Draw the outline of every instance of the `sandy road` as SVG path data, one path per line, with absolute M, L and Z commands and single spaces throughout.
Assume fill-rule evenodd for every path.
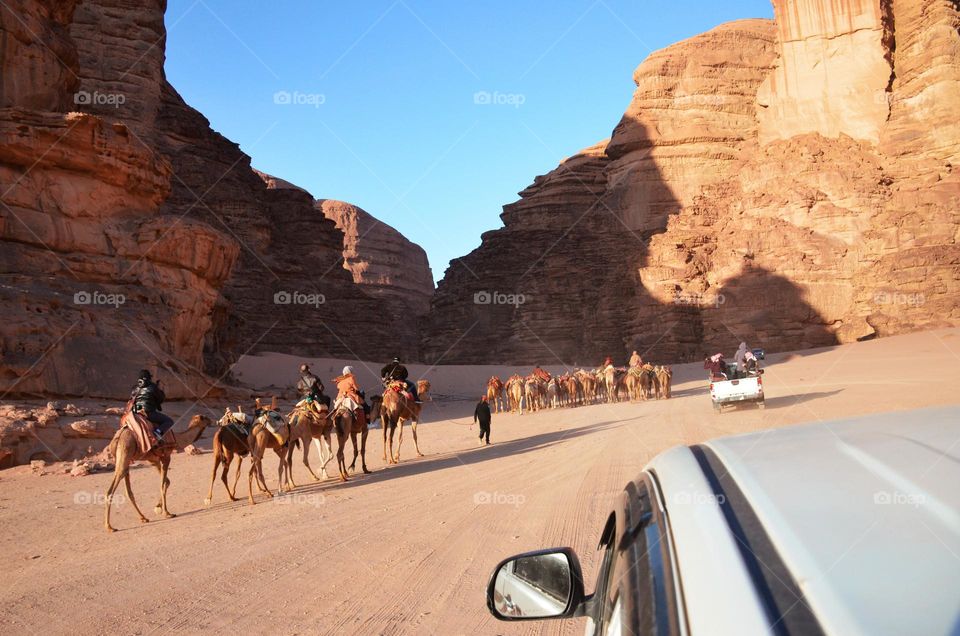
M 6 634 L 47 633 L 324 633 L 447 634 L 582 633 L 583 621 L 512 624 L 495 621 L 484 608 L 484 587 L 493 565 L 503 556 L 538 547 L 569 545 L 577 549 L 592 589 L 599 532 L 616 494 L 657 453 L 676 444 L 694 443 L 720 435 L 838 417 L 960 401 L 960 330 L 918 334 L 770 359 L 765 381 L 768 408 L 712 414 L 698 365 L 678 367 L 674 399 L 668 401 L 594 406 L 493 419 L 493 446 L 480 448 L 467 420 L 471 402 L 431 403 L 420 435 L 425 457 L 415 459 L 407 430 L 401 465 L 386 468 L 380 458 L 379 429 L 372 431 L 368 464 L 374 473 L 350 481 L 313 483 L 299 463 L 294 468 L 300 487 L 288 497 L 250 507 L 245 500 L 230 504 L 218 482 L 213 507 L 202 508 L 212 461 L 211 455 L 173 457 L 169 506 L 179 517 L 140 525 L 128 503 L 115 508 L 113 536 L 103 531 L 100 498 L 111 476 L 33 476 L 25 467 L 0 472 L 0 554 L 4 567 L 0 587 L 0 631 Z M 146 467 L 132 471 L 135 492 L 149 517 L 158 486 L 156 472 Z M 276 484 L 275 458 L 266 459 L 268 483 Z

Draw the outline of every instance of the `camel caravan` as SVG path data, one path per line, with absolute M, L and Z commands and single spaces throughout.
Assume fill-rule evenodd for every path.
M 499 376 L 491 376 L 486 385 L 485 396 L 493 411 L 523 414 L 525 409 L 531 411 L 626 401 L 646 401 L 652 399 L 667 399 L 671 398 L 672 370 L 670 366 L 645 363 L 634 350 L 628 367 L 615 367 L 609 356 L 599 368 L 591 370 L 578 369 L 554 377 L 538 366 L 526 377 L 515 373 L 504 382 Z
M 247 475 L 249 505 L 255 504 L 254 489 L 269 498 L 297 489 L 292 468 L 295 451 L 302 450 L 302 462 L 315 482 L 328 478 L 327 466 L 335 455 L 340 481 L 347 482 L 354 471 L 359 457 L 362 473 L 370 473 L 366 461 L 366 444 L 370 426 L 380 420 L 383 436 L 383 460 L 391 464 L 399 463 L 404 424 L 410 423 L 416 454 L 421 457 L 417 433 L 423 403 L 429 400 L 430 383 L 423 379 L 415 384 L 409 380 L 406 368 L 396 358 L 380 371 L 384 389 L 382 395 L 373 396 L 368 403 L 350 366 L 344 367 L 342 374 L 333 380 L 338 391 L 335 402 L 325 395 L 323 385 L 306 364 L 301 365 L 297 388 L 301 398 L 288 413 L 281 413 L 275 396 L 267 406 L 257 397 L 252 412 L 246 413 L 240 405 L 235 411 L 227 408 L 217 423 L 203 415 L 194 415 L 186 431 L 175 436 L 172 430 L 173 420 L 162 413 L 164 393 L 146 370 L 142 371 L 121 418 L 121 424 L 107 450 L 115 460 L 114 478 L 107 492 L 104 523 L 106 530 L 113 532 L 110 517 L 113 496 L 122 481 L 128 498 L 142 523 L 149 522 L 138 507 L 130 485 L 129 470 L 133 461 L 146 461 L 156 466 L 160 474 L 160 495 L 155 511 L 169 518 L 176 516 L 167 510 L 166 495 L 170 482 L 168 472 L 171 456 L 197 441 L 208 426 L 217 426 L 213 441 L 213 464 L 209 488 L 203 504 L 211 506 L 218 471 L 229 501 L 237 501 L 237 488 L 244 459 L 250 457 Z M 278 487 L 275 495 L 267 484 L 263 470 L 264 457 L 271 451 L 278 457 Z M 319 476 L 308 461 L 311 441 L 320 455 Z M 350 464 L 345 463 L 347 442 L 352 445 L 353 458 Z M 235 460 L 236 464 L 231 485 L 229 474 Z M 336 453 L 332 449 L 336 436 Z

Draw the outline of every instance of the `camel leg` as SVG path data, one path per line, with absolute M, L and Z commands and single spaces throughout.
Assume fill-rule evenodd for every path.
M 161 475 L 161 489 L 160 500 L 157 512 L 162 514 L 167 518 L 172 518 L 177 515 L 170 513 L 167 507 L 167 492 L 170 482 L 168 475 L 170 459 L 168 456 L 166 459 L 161 459 L 160 469 Z
M 243 456 L 238 454 L 237 457 L 237 466 L 236 468 L 232 491 L 228 488 L 228 493 L 231 501 L 237 501 L 236 495 L 237 487 L 241 472 L 241 468 L 243 459 Z
M 312 477 L 313 477 L 314 481 L 319 481 L 320 478 L 315 474 L 311 467 L 309 463 L 309 454 L 310 444 L 309 440 L 307 441 L 302 441 L 303 451 L 303 463 Z
M 327 465 L 333 457 L 331 442 L 331 435 L 329 431 L 323 435 L 321 440 L 318 443 L 318 449 L 320 453 L 321 461 L 321 473 L 324 479 L 329 477 L 326 468 Z
M 288 448 L 276 448 L 275 451 L 279 459 L 278 470 L 278 496 L 284 492 L 285 486 L 289 488 L 289 483 L 285 484 L 284 477 L 285 477 L 286 457 L 288 454 Z M 286 478 L 289 482 L 290 477 L 286 474 Z
M 317 449 L 321 464 L 321 473 L 323 478 L 326 479 L 328 476 L 325 469 L 325 465 L 324 456 L 321 438 L 317 437 L 312 440 Z
M 129 469 L 129 463 L 124 453 L 120 450 L 118 444 L 116 470 L 110 486 L 107 491 L 105 507 L 105 529 L 109 532 L 114 532 L 115 530 L 110 523 L 110 516 L 112 500 L 113 495 L 119 485 L 120 481 L 125 477 Z
M 140 519 L 141 523 L 148 523 L 149 521 L 142 513 L 137 504 L 131 488 L 129 472 L 124 475 L 124 483 L 127 496 L 134 509 L 137 513 Z
M 399 433 L 397 438 L 397 442 L 396 453 L 394 457 L 395 463 L 399 463 L 400 459 L 400 451 L 402 443 L 403 430 L 404 418 L 401 417 L 398 422 L 397 427 L 399 429 Z M 392 451 L 392 444 L 391 446 L 391 453 Z
M 384 420 L 382 429 L 383 439 L 383 461 L 386 462 L 387 460 L 387 448 L 388 428 L 390 428 L 386 420 Z M 392 433 L 391 435 L 391 445 L 390 443 L 391 458 L 392 460 Z
M 423 457 L 424 455 L 420 450 L 418 444 L 417 428 L 419 421 L 419 417 L 411 421 L 411 428 L 413 436 L 416 452 L 418 456 Z
M 254 476 L 257 466 L 259 462 L 258 458 L 252 454 L 252 462 L 250 468 L 248 472 L 248 490 L 249 504 L 254 506 L 255 502 L 252 491 Z
M 366 443 L 368 435 L 368 430 L 364 429 L 361 434 L 361 461 L 362 469 L 364 474 L 370 474 L 371 471 L 369 471 L 365 462 Z
M 357 433 L 351 430 L 350 437 L 354 453 L 353 460 L 349 467 L 349 472 L 355 472 L 355 465 L 359 454 L 358 450 L 357 439 Z
M 338 433 L 338 453 L 337 451 L 338 466 L 341 477 L 341 481 L 348 481 L 348 476 L 347 467 L 345 461 L 344 448 L 347 441 L 347 433 Z
M 209 506 L 212 502 L 213 489 L 217 473 L 221 463 L 220 450 L 219 446 L 213 449 L 214 459 L 214 463 L 211 475 L 210 485 L 207 497 L 204 500 L 204 505 Z M 225 464 L 224 468 L 223 479 L 224 485 L 227 486 L 226 476 L 226 472 L 230 464 Z M 227 489 L 229 493 L 229 488 L 227 488 Z

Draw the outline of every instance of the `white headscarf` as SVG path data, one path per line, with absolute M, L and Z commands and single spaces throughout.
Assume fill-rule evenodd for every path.
M 342 371 L 342 375 L 354 374 L 353 373 L 353 368 L 349 365 L 344 367 Z

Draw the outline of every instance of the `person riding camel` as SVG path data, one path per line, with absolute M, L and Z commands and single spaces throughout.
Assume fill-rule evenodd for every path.
M 546 383 L 550 382 L 552 376 L 548 372 L 544 370 L 537 364 L 532 373 L 535 377 L 541 380 Z
M 401 381 L 405 383 L 407 389 L 413 397 L 415 403 L 421 404 L 417 389 L 416 384 L 408 379 L 409 372 L 397 356 L 390 362 L 381 369 L 381 377 L 385 385 L 390 381 Z
M 629 368 L 637 368 L 643 366 L 643 361 L 641 357 L 635 349 L 630 357 L 629 364 Z
M 298 403 L 298 407 L 305 402 L 312 407 L 315 411 L 319 412 L 319 404 L 323 404 L 330 408 L 330 398 L 324 394 L 324 386 L 320 380 L 310 370 L 310 366 L 304 363 L 300 367 L 300 378 L 297 385 L 297 389 L 301 397 L 301 401 Z
M 342 375 L 334 379 L 338 390 L 336 402 L 339 405 L 343 399 L 350 398 L 359 407 L 363 405 L 364 401 L 361 390 L 356 380 L 352 366 L 345 366 L 342 371 Z
M 153 381 L 151 373 L 147 370 L 141 370 L 135 387 L 131 393 L 131 399 L 133 403 L 132 412 L 141 414 L 154 425 L 154 432 L 156 436 L 158 445 L 162 444 L 162 438 L 174 425 L 173 419 L 162 413 L 162 404 L 165 399 L 165 395 L 158 382 Z
M 611 356 L 607 356 L 604 361 L 600 368 L 600 370 L 605 372 L 608 368 L 614 366 L 613 360 Z

